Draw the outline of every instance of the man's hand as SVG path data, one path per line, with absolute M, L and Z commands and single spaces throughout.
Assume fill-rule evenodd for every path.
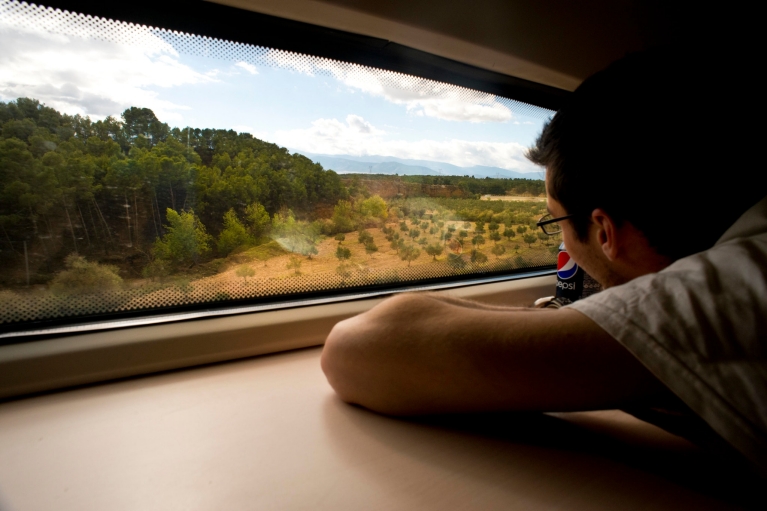
M 338 323 L 328 337 L 322 356 L 322 367 L 330 383 L 342 399 L 385 414 L 400 415 L 498 410 L 559 411 L 623 407 L 658 398 L 669 393 L 630 353 L 591 320 L 574 310 L 527 309 L 496 307 L 426 294 L 402 294 L 394 297 L 365 313 Z

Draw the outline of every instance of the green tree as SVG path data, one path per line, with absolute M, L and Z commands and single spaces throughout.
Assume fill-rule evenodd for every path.
M 429 228 L 429 223 L 425 221 L 420 223 L 420 228 L 423 232 L 424 231 Z
M 237 248 L 246 246 L 254 242 L 245 227 L 239 220 L 233 209 L 230 209 L 224 216 L 224 228 L 219 235 L 217 244 L 218 252 L 225 257 Z
M 335 256 L 341 262 L 342 262 L 351 258 L 351 253 L 350 249 L 343 247 L 339 244 L 336 249 Z
M 433 261 L 436 261 L 438 256 L 442 254 L 444 250 L 443 246 L 437 243 L 428 246 L 425 250 L 427 254 L 433 257 Z
M 495 245 L 491 250 L 491 252 L 495 255 L 496 255 L 497 260 L 501 256 L 506 252 L 506 248 L 502 245 Z
M 345 242 L 345 234 L 343 233 L 338 233 L 334 238 L 334 239 L 339 242 L 339 246 L 344 240 Z
M 157 239 L 154 244 L 154 256 L 160 259 L 169 262 L 176 267 L 188 266 L 198 263 L 200 258 L 210 250 L 209 245 L 211 237 L 207 234 L 205 227 L 191 210 L 179 213 L 169 208 L 165 211 L 168 224 L 165 228 L 166 233 L 162 239 Z
M 360 230 L 358 236 L 358 241 L 359 243 L 364 245 L 368 243 L 373 241 L 373 237 L 371 233 L 369 231 L 365 230 Z
M 402 232 L 406 232 L 409 230 L 407 225 L 406 222 L 402 221 L 400 224 L 400 229 Z
M 246 208 L 246 218 L 251 235 L 257 240 L 268 235 L 271 228 L 271 219 L 264 206 L 258 203 L 253 203 Z
M 508 240 L 509 241 L 515 237 L 515 232 L 510 228 L 508 227 L 504 230 L 503 235 L 503 236 L 507 238 Z
M 519 225 L 516 230 L 516 232 L 520 234 L 524 234 L 528 229 L 526 225 Z
M 415 229 L 410 229 L 409 233 L 408 234 L 411 238 L 413 240 L 419 236 L 420 236 L 421 233 L 420 230 L 413 228 Z
M 538 233 L 537 231 L 537 236 L 540 241 L 544 243 L 548 246 L 551 240 L 550 236 L 545 233 L 541 231 L 539 231 Z
M 383 222 L 388 216 L 388 206 L 385 200 L 378 195 L 372 195 L 372 196 L 360 202 L 359 205 L 360 213 L 363 219 L 376 219 Z
M 460 230 L 458 234 L 459 234 L 459 238 L 464 239 L 468 237 L 468 231 L 464 230 Z
M 402 260 L 408 262 L 408 267 L 410 267 L 412 261 L 416 260 L 420 255 L 420 249 L 413 245 L 405 245 L 400 249 L 399 256 Z
M 492 220 L 488 227 L 491 232 L 495 232 L 499 231 L 500 226 L 499 225 L 497 222 L 493 221 Z
M 372 254 L 378 251 L 378 247 L 377 246 L 371 238 L 369 241 L 365 243 L 365 250 L 368 255 L 372 257 Z
M 489 236 L 490 241 L 491 239 L 497 246 L 497 242 L 501 240 L 501 236 L 499 232 L 496 230 L 492 230 Z
M 159 121 L 152 110 L 145 108 L 130 107 L 123 112 L 122 117 L 124 122 L 123 127 L 126 134 L 129 138 L 134 140 L 139 137 L 143 137 L 149 140 L 152 146 L 166 139 L 170 131 L 168 125 Z
M 479 221 L 475 223 L 475 233 L 479 234 L 483 234 L 486 232 L 484 226 L 485 225 L 483 221 Z
M 481 245 L 485 244 L 485 240 L 483 236 L 481 234 L 477 234 L 477 235 L 473 237 L 471 241 L 474 246 L 477 247 Z
M 525 234 L 523 237 L 523 241 L 528 244 L 529 249 L 530 248 L 534 242 L 538 239 L 536 235 L 532 234 Z
M 339 200 L 334 209 L 332 220 L 335 232 L 350 232 L 354 230 L 355 226 L 353 219 L 353 211 L 351 203 L 345 200 Z

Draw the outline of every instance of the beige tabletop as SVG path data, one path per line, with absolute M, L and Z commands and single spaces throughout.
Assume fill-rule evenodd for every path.
M 9 401 L 0 405 L 0 508 L 11 511 L 124 510 L 363 510 L 626 509 L 731 509 L 746 500 L 740 476 L 688 442 L 617 411 L 548 415 L 493 414 L 405 421 L 381 416 L 338 402 L 319 368 L 319 348 L 314 348 Z

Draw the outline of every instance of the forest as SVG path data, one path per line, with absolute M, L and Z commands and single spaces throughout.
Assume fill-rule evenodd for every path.
M 426 185 L 442 185 L 455 187 L 463 191 L 464 196 L 498 195 L 545 196 L 545 188 L 544 181 L 540 179 L 502 178 L 488 178 L 480 179 L 468 176 L 446 176 L 412 175 L 399 176 L 362 174 L 345 174 L 344 178 L 356 178 L 362 180 L 394 180 L 404 183 L 412 183 Z
M 193 287 L 230 286 L 233 279 L 242 287 L 271 282 L 284 291 L 287 275 L 339 279 L 335 285 L 346 285 L 358 277 L 363 284 L 376 272 L 390 272 L 375 279 L 398 279 L 402 265 L 439 263 L 439 272 L 470 271 L 489 261 L 482 248 L 487 222 L 497 263 L 504 262 L 506 268 L 552 263 L 553 243 L 531 234 L 546 205 L 541 202 L 513 202 L 478 200 L 483 194 L 541 196 L 544 192 L 543 181 L 430 176 L 340 175 L 284 148 L 235 131 L 193 128 L 171 128 L 147 108 L 130 107 L 118 117 L 94 121 L 87 117 L 63 114 L 31 98 L 0 103 L 0 265 L 0 309 L 17 303 L 20 297 L 70 297 L 111 291 L 125 296 L 107 308 L 174 286 L 188 300 Z M 391 180 L 393 193 L 382 198 L 372 183 Z M 227 299 L 230 292 L 205 293 L 198 299 Z M 54 309 L 72 312 L 73 304 L 61 298 Z M 516 233 L 523 234 L 524 243 L 508 244 Z M 471 240 L 471 254 L 462 247 Z

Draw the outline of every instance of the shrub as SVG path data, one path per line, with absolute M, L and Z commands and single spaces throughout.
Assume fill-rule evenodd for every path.
M 249 277 L 253 277 L 255 274 L 255 270 L 251 267 L 247 265 L 241 265 L 236 271 L 236 275 L 243 278 L 246 282 Z
M 101 265 L 97 263 L 88 261 L 83 257 L 76 254 L 70 254 L 65 260 L 66 269 L 59 273 L 53 280 L 50 287 L 51 291 L 57 294 L 95 294 L 119 290 L 122 284 L 122 279 L 117 273 L 117 268 L 110 265 Z

